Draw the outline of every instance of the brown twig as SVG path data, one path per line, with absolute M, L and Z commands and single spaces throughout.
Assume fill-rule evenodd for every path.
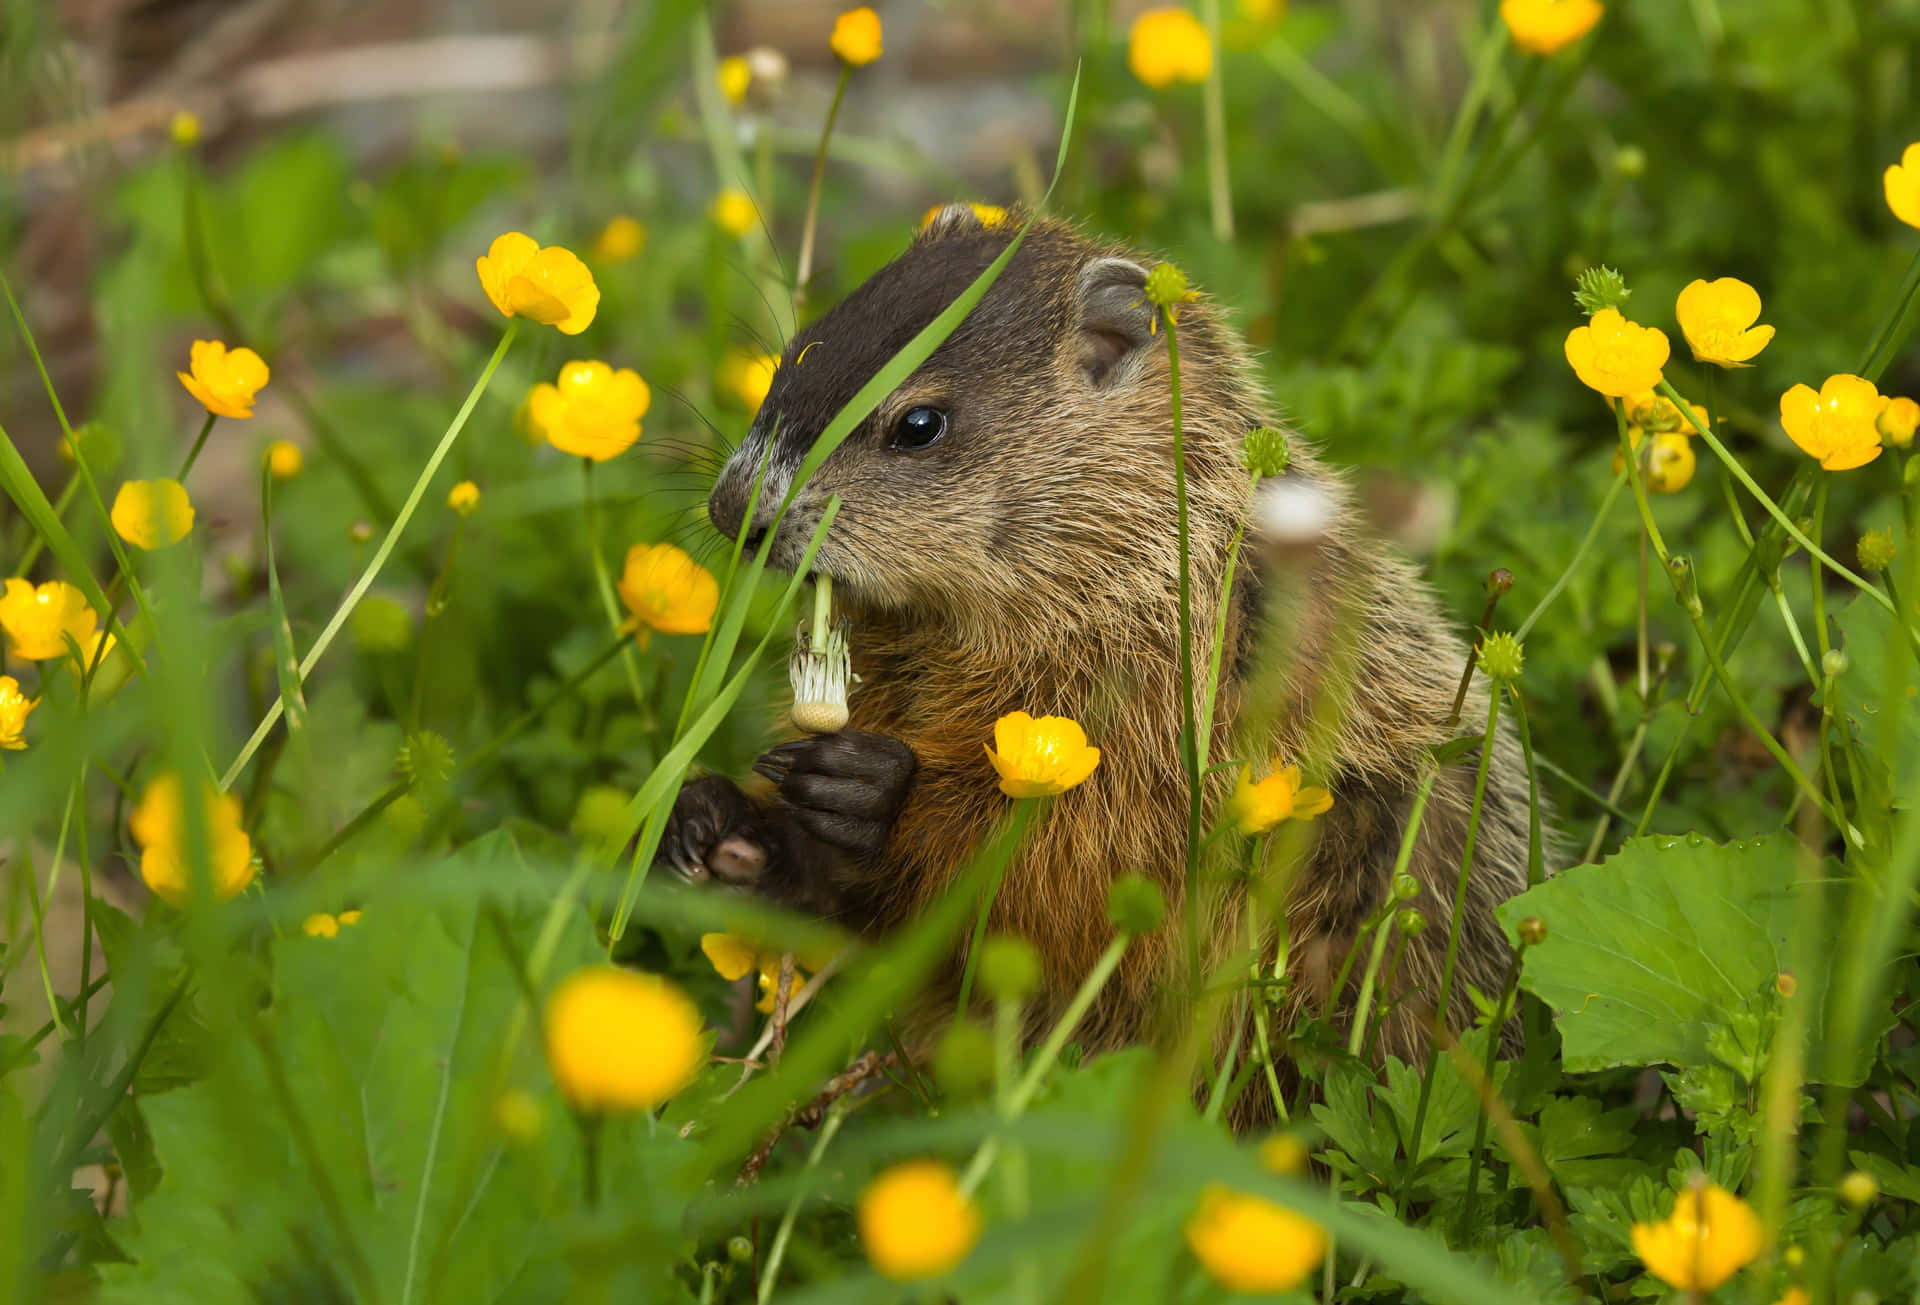
M 869 1079 L 884 1076 L 885 1070 L 897 1064 L 894 1054 L 869 1051 L 863 1053 L 846 1069 L 829 1080 L 822 1090 L 807 1104 L 793 1111 L 770 1130 L 745 1161 L 736 1180 L 737 1186 L 744 1187 L 755 1182 L 780 1140 L 790 1128 L 797 1126 L 811 1130 L 819 1126 L 827 1110 L 834 1102 L 856 1090 Z

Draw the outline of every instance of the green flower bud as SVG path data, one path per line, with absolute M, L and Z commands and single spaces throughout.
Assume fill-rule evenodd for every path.
M 1584 269 L 1577 278 L 1577 288 L 1574 296 L 1579 307 L 1589 316 L 1607 308 L 1623 311 L 1631 294 L 1620 273 L 1608 267 L 1597 266 Z
M 1679 596 L 1686 609 L 1693 617 L 1698 618 L 1704 614 L 1703 604 L 1698 594 L 1696 577 L 1690 557 L 1686 555 L 1674 555 L 1669 558 L 1668 569 Z
M 933 1069 L 936 1080 L 948 1095 L 957 1098 L 971 1097 L 984 1089 L 993 1077 L 995 1056 L 992 1036 L 981 1024 L 968 1019 L 959 1019 L 949 1026 L 935 1051 Z
M 1845 673 L 1849 665 L 1848 655 L 1842 650 L 1834 647 L 1822 656 L 1822 671 L 1827 678 L 1836 678 Z
M 1546 940 L 1548 933 L 1546 923 L 1537 916 L 1529 916 L 1522 919 L 1517 928 L 1519 939 L 1526 946 L 1538 946 Z
M 1164 920 L 1166 911 L 1164 895 L 1158 884 L 1144 875 L 1130 874 L 1118 878 L 1109 889 L 1108 916 L 1119 931 L 1136 936 L 1149 934 L 1157 930 Z
M 744 1235 L 736 1235 L 728 1239 L 726 1250 L 729 1259 L 737 1264 L 748 1264 L 753 1260 L 754 1250 L 752 1241 Z
M 1880 529 L 1868 532 L 1859 539 L 1856 549 L 1856 557 L 1862 569 L 1869 573 L 1878 573 L 1888 569 L 1896 555 L 1896 546 L 1891 530 Z
M 1524 649 L 1522 643 L 1511 632 L 1501 631 L 1486 637 L 1481 643 L 1480 654 L 1481 664 L 1489 676 L 1503 684 L 1520 678 L 1524 663 Z
M 1396 924 L 1401 933 L 1410 938 L 1418 937 L 1426 927 L 1426 920 L 1422 913 L 1415 908 L 1405 908 L 1399 912 L 1396 918 Z
M 1163 308 L 1179 304 L 1185 300 L 1188 292 L 1188 285 L 1186 275 L 1175 265 L 1163 262 L 1155 266 L 1148 274 L 1145 285 L 1146 295 L 1150 302 Z
M 625 831 L 627 808 L 630 796 L 626 790 L 608 785 L 593 785 L 586 788 L 579 797 L 570 825 L 571 832 L 581 843 L 604 849 L 615 848 Z
M 1409 873 L 1403 872 L 1394 876 L 1392 883 L 1393 896 L 1400 901 L 1409 901 L 1418 895 L 1420 887 L 1418 880 Z
M 1289 442 L 1284 432 L 1268 427 L 1256 427 L 1243 438 L 1241 456 L 1243 464 L 1248 470 L 1264 478 L 1279 475 L 1289 468 L 1291 457 Z
M 454 754 L 451 745 L 440 734 L 423 730 L 410 735 L 403 744 L 396 760 L 396 767 L 412 789 L 430 791 L 443 787 L 451 777 L 454 767 Z
M 1854 1170 L 1844 1176 L 1838 1186 L 1842 1200 L 1855 1209 L 1863 1208 L 1877 1197 L 1880 1190 L 1876 1179 L 1861 1170 Z
M 1010 935 L 1000 935 L 986 940 L 979 957 L 979 973 L 982 989 L 997 1000 L 1022 1001 L 1038 988 L 1041 977 L 1040 959 L 1033 945 L 1023 938 Z
M 1621 177 L 1631 179 L 1644 175 L 1648 161 L 1646 152 L 1638 146 L 1628 145 L 1619 147 L 1614 157 L 1614 168 Z
M 394 599 L 369 594 L 354 608 L 349 621 L 351 634 L 357 647 L 367 653 L 393 653 L 403 651 L 410 645 L 412 637 L 411 615 L 405 607 Z

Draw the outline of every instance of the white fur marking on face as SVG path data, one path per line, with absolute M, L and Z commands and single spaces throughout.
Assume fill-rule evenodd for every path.
M 1303 480 L 1292 478 L 1278 478 L 1266 482 L 1259 490 L 1253 512 L 1253 525 L 1258 536 L 1271 544 L 1297 546 L 1315 544 L 1325 536 L 1336 518 L 1336 505 L 1322 489 Z

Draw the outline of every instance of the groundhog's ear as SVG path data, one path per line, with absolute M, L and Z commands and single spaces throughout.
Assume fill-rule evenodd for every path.
M 1081 368 L 1094 386 L 1104 389 L 1123 382 L 1134 372 L 1146 346 L 1151 342 L 1155 314 L 1145 295 L 1146 270 L 1134 262 L 1119 258 L 1102 258 L 1082 269 L 1074 287 L 1079 317 L 1077 346 Z

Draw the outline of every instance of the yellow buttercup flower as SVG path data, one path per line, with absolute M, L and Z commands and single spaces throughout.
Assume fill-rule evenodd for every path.
M 563 334 L 577 334 L 589 327 L 597 311 L 600 293 L 587 266 L 569 250 L 559 246 L 540 247 L 531 237 L 519 232 L 508 232 L 494 239 L 487 254 L 476 260 L 476 270 L 486 295 L 505 317 L 522 317 L 558 328 Z
M 1713 1291 L 1759 1254 L 1763 1238 L 1760 1220 L 1748 1204 L 1721 1187 L 1711 1184 L 1679 1193 L 1670 1218 L 1658 1223 L 1634 1223 L 1631 1232 L 1634 1251 L 1652 1274 L 1674 1288 L 1690 1292 Z
M 700 1014 L 690 998 L 662 977 L 607 965 L 594 965 L 577 970 L 556 986 L 545 1007 L 545 1050 L 549 1069 L 559 1090 L 575 1108 L 585 1111 L 650 1110 L 674 1096 L 694 1080 L 706 1059 Z
M 700 938 L 702 951 L 723 979 L 733 982 L 757 971 L 760 996 L 754 1008 L 765 1015 L 775 1012 L 782 960 L 782 953 L 759 948 L 743 936 L 725 933 L 707 933 Z M 788 998 L 789 1004 L 808 978 L 796 959 L 795 969 L 789 983 Z
M 606 264 L 615 264 L 629 260 L 639 254 L 645 245 L 646 229 L 636 218 L 625 214 L 612 217 L 596 236 L 590 251 L 594 261 Z
M 302 930 L 307 936 L 330 938 L 337 936 L 340 928 L 340 922 L 334 915 L 326 913 L 315 913 L 305 918 L 302 923 Z
M 882 1172 L 866 1188 L 859 1199 L 857 1215 L 862 1245 L 870 1262 L 880 1274 L 897 1282 L 915 1281 L 942 1276 L 957 1267 L 968 1255 L 981 1234 L 981 1218 L 973 1203 L 961 1193 L 954 1170 L 941 1162 L 926 1160 L 900 1163 Z
M 734 350 L 724 356 L 719 367 L 719 379 L 722 387 L 734 395 L 749 412 L 756 412 L 765 400 L 780 362 L 779 356 L 774 354 L 752 354 Z
M 1696 360 L 1728 368 L 1745 367 L 1771 341 L 1776 329 L 1770 325 L 1755 325 L 1761 310 L 1761 299 L 1753 287 L 1737 278 L 1726 277 L 1710 282 L 1696 279 L 1682 290 L 1676 302 L 1676 317 Z
M 736 55 L 725 57 L 719 60 L 717 72 L 718 83 L 724 97 L 731 105 L 738 106 L 744 102 L 752 81 L 752 67 L 744 57 Z
M 183 486 L 176 480 L 163 478 L 150 481 L 127 481 L 119 487 L 109 514 L 116 533 L 126 542 L 144 550 L 158 549 L 176 543 L 191 530 L 196 513 Z
M 712 574 L 676 545 L 665 543 L 634 545 L 628 552 L 617 588 L 620 599 L 632 615 L 631 625 L 662 633 L 680 635 L 705 633 L 710 627 L 718 598 L 718 584 Z
M 481 490 L 472 480 L 464 480 L 452 486 L 447 497 L 447 506 L 461 517 L 469 516 L 478 506 L 481 498 Z
M 183 782 L 176 773 L 164 773 L 149 782 L 129 821 L 130 832 L 142 850 L 140 873 L 150 889 L 173 907 L 184 907 L 191 898 L 193 881 L 187 864 L 189 832 L 186 825 Z M 198 786 L 205 804 L 206 835 L 208 840 L 210 885 L 215 901 L 224 901 L 238 894 L 252 879 L 255 872 L 250 841 L 241 824 L 241 804 L 235 796 L 218 792 L 203 780 Z
M 1010 797 L 1021 798 L 1060 794 L 1085 781 L 1099 764 L 1100 749 L 1089 746 L 1083 728 L 1072 719 L 1054 716 L 1035 718 L 1024 711 L 1016 711 L 1000 717 L 995 726 L 995 747 L 985 747 L 990 761 L 1000 777 L 1000 790 Z
M 1637 427 L 1657 433 L 1672 432 L 1691 434 L 1696 429 L 1671 400 L 1650 390 L 1622 397 L 1626 419 L 1630 427 Z M 1689 407 L 1702 426 L 1708 425 L 1708 413 L 1703 405 L 1690 403 Z
M 84 652 L 94 644 L 99 620 L 80 589 L 63 581 L 51 580 L 37 586 L 18 577 L 6 579 L 4 596 L 0 596 L 0 627 L 6 634 L 11 654 L 24 660 L 41 661 L 66 656 L 67 647 L 64 636 L 71 635 Z
M 1282 766 L 1276 758 L 1270 775 L 1257 782 L 1253 780 L 1250 766 L 1243 766 L 1229 801 L 1230 812 L 1242 832 L 1251 835 L 1263 834 L 1287 819 L 1311 820 L 1331 808 L 1334 800 L 1324 788 L 1302 786 L 1300 768 L 1295 765 Z
M 304 454 L 299 446 L 287 440 L 275 440 L 268 445 L 264 454 L 264 461 L 273 479 L 283 482 L 288 481 L 300 474 L 304 466 Z
M 1885 443 L 1903 449 L 1911 445 L 1917 428 L 1920 428 L 1920 404 L 1908 397 L 1897 397 L 1889 400 L 1876 420 L 1876 428 Z
M 1797 384 L 1780 397 L 1781 425 L 1794 443 L 1828 470 L 1846 470 L 1867 464 L 1879 456 L 1882 448 L 1877 422 L 1887 403 L 1870 381 L 1847 373 L 1830 376 L 1817 393 L 1805 384 Z
M 1774 1305 L 1811 1305 L 1811 1296 L 1804 1287 L 1797 1285 L 1789 1285 Z
M 603 361 L 573 361 L 562 366 L 555 383 L 538 383 L 528 395 L 529 421 L 560 451 L 602 462 L 626 451 L 641 437 L 641 419 L 650 408 L 651 392 L 644 380 L 632 369 L 615 370 Z
M 1203 83 L 1211 76 L 1213 61 L 1212 45 L 1205 27 L 1187 8 L 1164 7 L 1147 10 L 1135 19 L 1128 36 L 1128 67 L 1140 81 L 1152 90 L 1162 90 L 1178 82 Z
M 1662 371 L 1671 351 L 1666 335 L 1656 328 L 1643 327 L 1624 318 L 1616 309 L 1607 308 L 1593 314 L 1588 324 L 1571 330 L 1564 345 L 1566 358 L 1584 384 L 1604 395 L 1617 398 L 1655 389 L 1662 378 Z
M 350 926 L 358 923 L 362 916 L 362 911 L 358 909 L 351 909 L 339 912 L 337 919 L 341 926 Z
M 1889 208 L 1899 221 L 1920 229 L 1920 141 L 1905 147 L 1900 163 L 1887 167 L 1883 177 L 1884 193 Z
M 240 419 L 251 418 L 257 393 L 269 382 L 270 369 L 256 352 L 244 347 L 229 351 L 223 342 L 215 340 L 195 340 L 190 347 L 189 372 L 175 372 L 179 382 L 212 414 Z
M 861 67 L 876 61 L 883 53 L 881 20 L 872 8 L 863 6 L 838 14 L 829 41 L 830 47 L 839 58 L 852 67 Z
M 1645 485 L 1650 492 L 1666 494 L 1676 493 L 1685 488 L 1694 475 L 1697 461 L 1688 435 L 1680 431 L 1667 430 L 1653 432 L 1651 446 L 1642 462 L 1642 472 Z M 1645 428 L 1634 424 L 1628 428 L 1629 446 L 1638 450 L 1647 432 Z M 1616 448 L 1613 460 L 1613 469 L 1616 475 L 1625 467 L 1624 459 Z
M 713 220 L 724 232 L 737 239 L 742 238 L 755 228 L 759 222 L 757 209 L 751 197 L 742 189 L 728 188 L 719 192 L 713 200 L 710 211 Z
M 28 717 L 38 704 L 38 700 L 26 698 L 17 680 L 10 676 L 0 676 L 0 749 L 21 750 L 25 748 L 24 729 Z
M 1211 1278 L 1233 1291 L 1256 1293 L 1275 1293 L 1289 1290 L 1305 1280 L 1326 1255 L 1327 1234 L 1317 1224 L 1266 1199 L 1213 1184 L 1204 1189 L 1198 1206 L 1183 1228 L 1186 1244 Z
M 969 202 L 967 206 L 982 226 L 990 230 L 996 228 L 1008 220 L 1008 210 L 1001 206 Z M 944 204 L 935 204 L 924 213 L 919 226 L 923 231 L 949 206 Z
M 1587 34 L 1600 21 L 1605 7 L 1597 0 L 1502 0 L 1500 12 L 1516 47 L 1524 53 L 1545 57 L 1550 57 Z
M 190 149 L 199 142 L 202 132 L 202 124 L 198 115 L 189 110 L 181 109 L 174 113 L 169 122 L 169 134 L 174 144 L 184 149 Z
M 1283 1175 L 1297 1175 L 1306 1172 L 1308 1157 L 1307 1146 L 1296 1135 L 1289 1133 L 1278 1133 L 1268 1137 L 1258 1144 L 1257 1153 L 1261 1166 L 1273 1173 Z

